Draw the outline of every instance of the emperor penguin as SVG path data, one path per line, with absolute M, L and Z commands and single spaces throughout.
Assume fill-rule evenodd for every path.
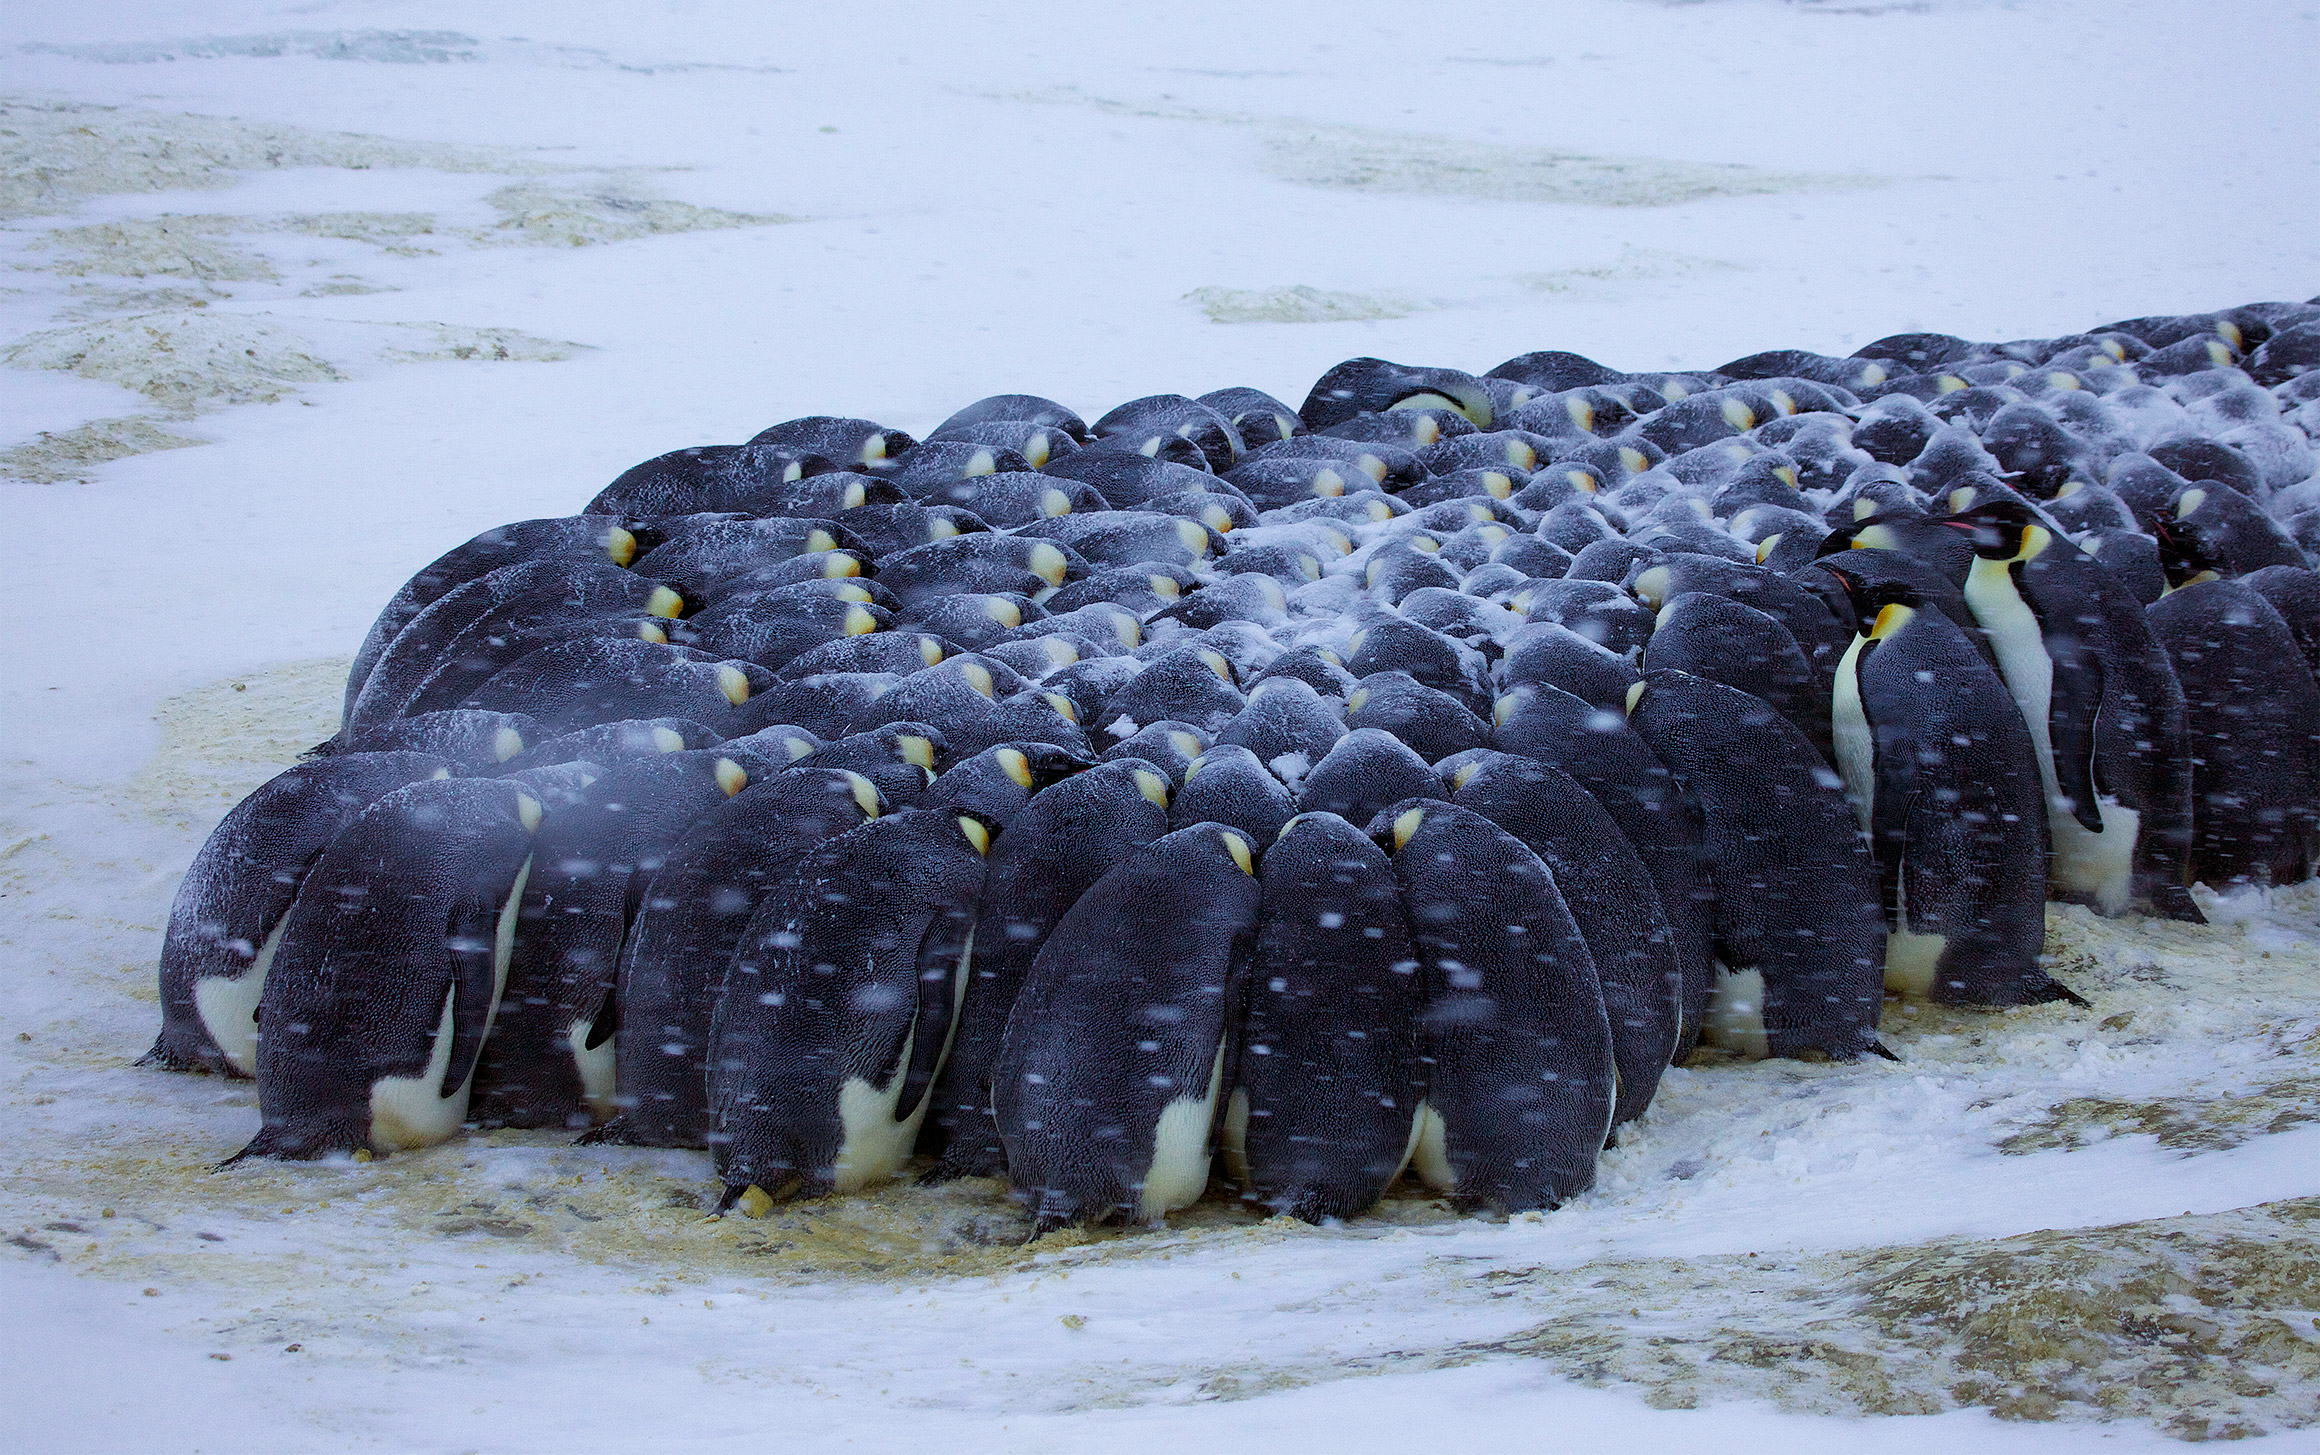
M 2148 610 L 2153 630 L 2174 661 L 2187 703 L 2193 749 L 2194 832 L 2190 860 L 2194 876 L 2216 886 L 2236 881 L 2282 886 L 2311 878 L 2320 842 L 2320 691 L 2285 618 L 2256 588 L 2238 580 L 2205 580 L 2172 592 Z
M 579 801 L 548 816 L 537 837 L 534 866 L 519 908 L 517 940 L 498 1016 L 476 1069 L 472 1112 L 483 1125 L 584 1128 L 614 1114 L 618 1013 L 615 991 L 621 950 L 646 888 L 674 844 L 696 820 L 747 787 L 756 757 L 703 749 L 612 760 L 595 773 Z
M 1164 769 L 1145 759 L 1126 757 L 1110 760 L 1037 792 L 1001 833 L 992 849 L 976 910 L 980 930 L 969 968 L 959 1031 L 936 1088 L 927 1141 L 941 1159 L 929 1180 L 1003 1175 L 1006 1161 L 991 1113 L 991 1078 L 1011 1012 L 1040 949 L 1061 919 L 1110 869 L 1168 832 L 1172 785 Z
M 1219 1143 L 1225 1168 L 1246 1199 L 1309 1222 L 1356 1216 L 1373 1206 L 1406 1164 L 1421 1095 L 1417 1032 L 1422 1008 L 1419 963 L 1393 862 L 1361 829 L 1334 814 L 1308 812 L 1290 820 L 1264 854 L 1255 956 L 1238 1030 L 1237 1075 L 1228 1090 Z
M 1455 805 L 1478 812 L 1522 841 L 1549 870 L 1596 967 L 1611 1032 L 1618 1079 L 1614 1126 L 1636 1119 L 1647 1108 L 1683 1036 L 1684 986 L 1674 935 L 1646 867 L 1616 823 L 1586 789 L 1560 769 L 1543 762 L 1484 750 L 1469 762 L 1447 765 Z
M 2183 690 L 2139 603 L 2108 570 L 2044 526 L 2019 502 L 1996 497 L 1943 521 L 1970 541 L 1975 556 L 1963 592 L 2030 731 L 2044 788 L 2051 845 L 2050 889 L 2060 897 L 2090 903 L 2102 913 L 2117 915 L 2140 897 L 2167 919 L 2203 921 L 2187 890 L 2192 821 L 2192 775 Z
M 760 906 L 731 963 L 713 1016 L 708 1084 L 712 1151 L 725 1192 L 719 1211 L 749 1200 L 854 1192 L 895 1175 L 911 1152 L 930 1104 L 928 1096 L 951 1042 L 975 933 L 974 907 L 990 842 L 989 828 L 971 816 L 907 809 L 832 838 L 807 854 L 791 877 Z
M 1598 1156 L 1612 1129 L 1618 1091 L 1613 1039 L 1594 962 L 1548 869 L 1521 841 L 1472 810 L 1432 800 L 1412 800 L 1390 807 L 1369 824 L 1368 833 L 1389 851 L 1409 914 L 1425 1004 L 1418 1031 L 1426 1089 L 1411 1153 L 1411 1166 L 1428 1185 L 1464 1204 L 1509 1213 L 1550 1208 L 1592 1186 Z
M 1261 895 L 1253 845 L 1239 831 L 1204 823 L 1167 834 L 1115 865 L 1058 922 L 1035 959 L 1011 1014 L 993 1073 L 992 1106 L 1015 1196 L 1034 1210 L 1034 1237 L 1076 1223 L 1121 1217 L 1150 1224 L 1199 1198 L 1206 1187 L 1222 1090 L 1231 1080 L 1229 1032 L 1253 951 Z
M 1722 970 L 1705 1024 L 1707 1041 L 1749 1056 L 1790 1056 L 1809 1051 L 1842 1060 L 1881 1050 L 1874 1037 L 1882 999 L 1885 929 L 1873 863 L 1843 792 L 1843 782 L 1800 733 L 1765 702 L 1739 690 L 1671 669 L 1652 672 L 1631 694 L 1628 721 L 1697 802 L 1703 817 L 1705 862 L 1714 893 L 1713 947 Z
M 429 1146 L 455 1134 L 466 1117 L 471 1079 L 503 990 L 542 805 L 513 781 L 463 779 L 419 781 L 380 798 L 340 831 L 298 889 L 259 1008 L 256 1066 L 262 1130 L 232 1161 L 254 1155 L 306 1160 L 337 1153 L 372 1154 Z
M 1860 630 L 1839 666 L 1832 716 L 1838 767 L 1877 862 L 1888 927 L 1884 974 L 1887 992 L 1949 1004 L 2010 1006 L 2076 998 L 2042 970 L 2047 852 L 2041 785 L 2032 741 L 2004 683 L 1957 626 L 1904 583 L 1854 581 L 1838 559 L 1827 567 L 1855 587 Z
M 711 1020 L 726 971 L 759 905 L 822 843 L 877 818 L 886 807 L 875 785 L 858 773 L 837 769 L 795 767 L 757 780 L 692 824 L 665 856 L 645 887 L 621 951 L 614 1003 L 623 1033 L 614 1037 L 615 1095 L 621 1114 L 586 1139 L 628 1145 L 695 1147 L 706 1146 L 709 1129 L 706 1085 Z
M 255 1075 L 258 1007 L 299 887 L 334 837 L 372 803 L 416 781 L 451 777 L 451 767 L 443 758 L 421 752 L 360 752 L 294 765 L 254 791 L 227 813 L 186 871 L 167 922 L 158 968 L 164 1026 L 145 1062 L 176 1070 L 217 1072 L 243 1078 Z

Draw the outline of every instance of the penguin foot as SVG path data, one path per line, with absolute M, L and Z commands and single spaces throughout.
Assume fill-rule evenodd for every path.
M 216 1063 L 199 1057 L 187 1056 L 173 1050 L 163 1038 L 133 1064 L 141 1067 L 152 1066 L 174 1072 L 194 1074 L 222 1074 L 235 1079 L 247 1079 L 222 1060 Z
M 2204 924 L 2208 922 L 2186 886 L 2166 883 L 2154 889 L 2151 898 L 2153 908 L 2160 917 L 2171 921 L 2193 924 Z
M 955 1146 L 916 1179 L 916 1186 L 935 1186 L 961 1179 L 1003 1177 L 1005 1173 L 1004 1156 L 997 1148 L 980 1148 L 963 1150 Z

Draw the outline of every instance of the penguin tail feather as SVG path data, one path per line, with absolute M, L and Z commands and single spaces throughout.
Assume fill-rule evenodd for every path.
M 302 751 L 298 756 L 301 761 L 308 761 L 337 755 L 346 750 L 346 745 L 339 733 L 334 735 Z
M 1865 1053 L 1889 1061 L 1899 1063 L 1902 1058 L 1873 1037 L 1863 1048 Z
M 2041 977 L 2045 983 L 2032 987 L 2024 1002 L 2030 1004 L 2047 1004 L 2057 1002 L 2065 1002 L 2082 1009 L 2091 1009 L 2091 1002 L 2061 983 L 2048 977 Z
M 2150 896 L 2153 907 L 2162 918 L 2177 922 L 2193 924 L 2204 924 L 2208 922 L 2187 888 L 2181 884 L 2166 883 L 2155 887 Z
M 1054 1189 L 1049 1189 L 1041 1194 L 1028 1242 L 1035 1242 L 1050 1233 L 1072 1226 L 1081 1221 L 1081 1209 L 1079 1200 L 1070 1194 Z
M 585 1131 L 575 1139 L 574 1145 L 633 1145 L 625 1118 L 617 1117 Z
M 187 1073 L 204 1073 L 214 1069 L 197 1059 L 184 1056 L 171 1049 L 165 1036 L 157 1040 L 153 1047 L 134 1062 L 135 1066 L 155 1066 L 168 1071 Z

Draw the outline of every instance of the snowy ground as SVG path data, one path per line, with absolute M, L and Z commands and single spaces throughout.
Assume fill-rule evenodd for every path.
M 919 431 L 981 394 L 1030 389 L 1093 412 L 1137 394 L 1253 384 L 1295 402 L 1326 365 L 1357 352 L 1479 369 L 1526 348 L 1569 347 L 1630 369 L 1705 365 L 1761 347 L 1848 348 L 1908 326 L 2000 339 L 2320 290 L 2320 111 L 2307 104 L 2320 19 L 2298 4 L 2214 12 L 2136 3 L 1560 3 L 1419 13 L 1402 4 L 1015 7 L 260 3 L 12 7 L 0 34 L 0 474 L 22 561 L 0 583 L 0 928 L 8 973 L 0 1061 L 0 1445 L 10 1449 L 902 1448 L 1605 1448 L 1698 1440 L 1740 1450 L 2137 1448 L 2320 1423 L 2320 892 L 2213 903 L 2207 929 L 2053 914 L 2053 953 L 2094 1010 L 1888 1017 L 1900 1064 L 1711 1066 L 1678 1072 L 1578 1205 L 1494 1226 L 1410 1198 L 1350 1228 L 1311 1231 L 1204 1204 L 1168 1232 L 1025 1250 L 995 1184 L 878 1196 L 711 1224 L 702 1159 L 485 1136 L 367 1166 L 205 1169 L 255 1128 L 249 1086 L 131 1069 L 157 1022 L 151 969 L 176 876 L 223 809 L 327 728 L 346 652 L 409 570 L 484 525 L 573 509 L 635 459 L 807 413 L 861 414 Z

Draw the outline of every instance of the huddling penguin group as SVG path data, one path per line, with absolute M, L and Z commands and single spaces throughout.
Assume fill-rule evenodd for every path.
M 240 1156 L 358 1156 L 438 1142 L 465 1124 L 577 1128 L 604 1142 L 711 1149 L 727 1207 L 864 1188 L 925 1157 L 928 1179 L 1005 1175 L 1044 1231 L 1080 1221 L 1153 1220 L 1202 1196 L 1213 1165 L 1250 1201 L 1309 1220 L 1362 1213 L 1406 1170 L 1469 1207 L 1546 1209 L 1590 1186 L 1599 1151 L 1700 1043 L 1759 1057 L 1875 1055 L 1887 995 L 1993 1009 L 2077 998 L 2040 967 L 2047 899 L 2198 921 L 2189 887 L 2308 879 L 2320 838 L 2320 477 L 2320 300 L 2128 320 L 2069 337 L 1993 344 L 1906 333 L 1841 358 L 1779 350 L 1694 373 L 1624 374 L 1568 352 L 1526 353 L 1480 375 L 1357 357 L 1328 370 L 1298 409 L 1250 388 L 1134 399 L 1089 423 L 1048 398 L 1003 394 L 963 408 L 922 441 L 869 421 L 815 416 L 636 465 L 574 516 L 499 526 L 430 563 L 387 604 L 352 667 L 340 732 L 230 812 L 184 879 L 162 950 L 160 1064 L 257 1078 L 263 1128 Z

